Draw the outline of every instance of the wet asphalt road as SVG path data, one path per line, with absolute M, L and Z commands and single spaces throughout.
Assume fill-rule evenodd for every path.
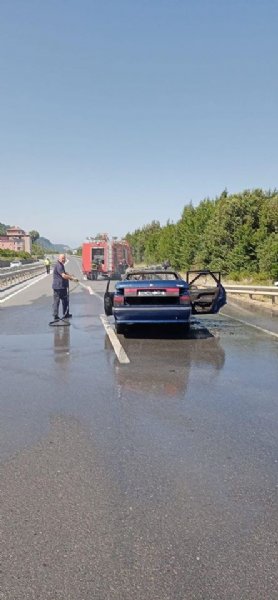
M 72 284 L 71 307 L 74 316 L 70 327 L 49 328 L 48 323 L 51 316 L 51 276 L 43 279 L 0 305 L 0 345 L 1 411 L 0 434 L 1 484 L 1 575 L 0 598 L 7 600 L 263 600 L 276 600 L 278 596 L 278 519 L 277 502 L 278 480 L 278 407 L 277 386 L 278 340 L 229 317 L 248 318 L 233 307 L 227 307 L 221 316 L 201 318 L 186 337 L 165 331 L 132 331 L 119 338 L 130 360 L 129 365 L 120 365 L 100 320 L 104 282 L 82 282 L 100 295 L 90 295 L 88 290 Z M 278 322 L 252 316 L 258 324 L 275 328 Z M 78 275 L 78 262 L 73 260 L 70 270 Z

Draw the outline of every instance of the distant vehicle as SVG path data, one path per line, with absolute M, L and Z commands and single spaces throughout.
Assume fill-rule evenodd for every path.
M 109 291 L 110 278 L 104 296 L 104 309 L 107 316 L 113 315 L 115 320 L 115 328 L 117 333 L 122 333 L 127 326 L 136 325 L 179 325 L 185 329 L 189 329 L 192 314 L 216 314 L 226 302 L 226 292 L 220 281 L 220 273 L 208 271 L 188 271 L 186 281 L 174 270 L 165 270 L 161 269 L 128 269 L 124 279 L 116 283 L 114 291 Z
M 10 262 L 10 267 L 12 268 L 16 268 L 22 266 L 22 262 L 19 260 L 12 260 L 14 261 Z
M 83 273 L 88 280 L 93 280 L 110 277 L 110 278 L 117 279 L 123 274 L 124 274 L 127 268 L 133 266 L 133 261 L 130 246 L 126 240 L 110 239 L 106 234 L 102 234 L 102 237 L 95 239 L 91 239 L 85 242 L 82 247 L 82 269 Z

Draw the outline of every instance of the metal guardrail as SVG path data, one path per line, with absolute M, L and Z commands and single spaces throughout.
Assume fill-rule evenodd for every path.
M 224 285 L 227 294 L 231 294 L 246 295 L 252 300 L 254 296 L 265 296 L 271 298 L 272 304 L 276 304 L 276 298 L 278 298 L 278 288 L 274 286 L 254 286 L 232 285 Z
M 11 268 L 7 271 L 0 273 L 0 292 L 5 290 L 13 286 L 33 278 L 45 272 L 45 265 L 42 264 L 38 264 L 34 266 L 22 266 L 18 268 Z

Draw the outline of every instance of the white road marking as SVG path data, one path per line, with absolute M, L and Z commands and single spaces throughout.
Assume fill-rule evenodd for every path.
M 126 364 L 130 363 L 130 359 L 129 359 L 120 342 L 114 330 L 110 324 L 106 316 L 104 315 L 100 315 L 100 318 L 112 345 L 116 355 L 120 363 L 125 364 Z
M 87 288 L 88 289 L 90 294 L 95 296 L 103 302 L 103 296 L 102 296 L 93 290 L 88 285 Z
M 103 301 L 103 296 L 102 296 L 96 292 L 88 285 L 86 285 L 81 282 L 79 282 L 80 286 L 87 290 L 88 291 L 90 295 L 94 295 L 95 296 L 102 301 Z
M 270 330 L 265 329 L 261 327 L 251 323 L 247 321 L 242 320 L 231 316 L 224 313 L 226 312 L 222 312 L 223 316 L 224 316 L 231 319 L 241 323 L 247 326 L 251 327 L 260 331 L 267 334 L 278 338 L 278 333 L 273 332 Z
M 79 280 L 79 284 L 80 286 L 88 291 L 90 295 L 95 295 L 93 290 L 92 290 L 90 286 L 86 285 L 80 281 Z
M 100 315 L 100 319 L 102 323 L 109 338 L 115 353 L 120 363 L 125 364 L 131 363 L 129 359 L 120 342 L 114 330 L 110 324 L 106 316 L 104 315 Z M 96 296 L 99 300 L 103 301 L 103 297 L 94 291 L 93 291 L 91 287 L 86 285 L 79 282 L 84 289 L 88 290 L 90 295 Z
M 30 282 L 25 286 L 15 291 L 4 298 L 0 299 L 0 303 L 3 303 L 10 299 L 21 292 L 25 291 L 26 289 L 35 284 L 39 281 L 43 279 L 49 275 L 46 273 L 40 276 L 39 276 Z

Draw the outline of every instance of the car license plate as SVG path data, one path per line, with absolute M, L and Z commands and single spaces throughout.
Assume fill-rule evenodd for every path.
M 138 293 L 139 296 L 163 296 L 165 295 L 165 291 L 163 290 L 139 290 Z

